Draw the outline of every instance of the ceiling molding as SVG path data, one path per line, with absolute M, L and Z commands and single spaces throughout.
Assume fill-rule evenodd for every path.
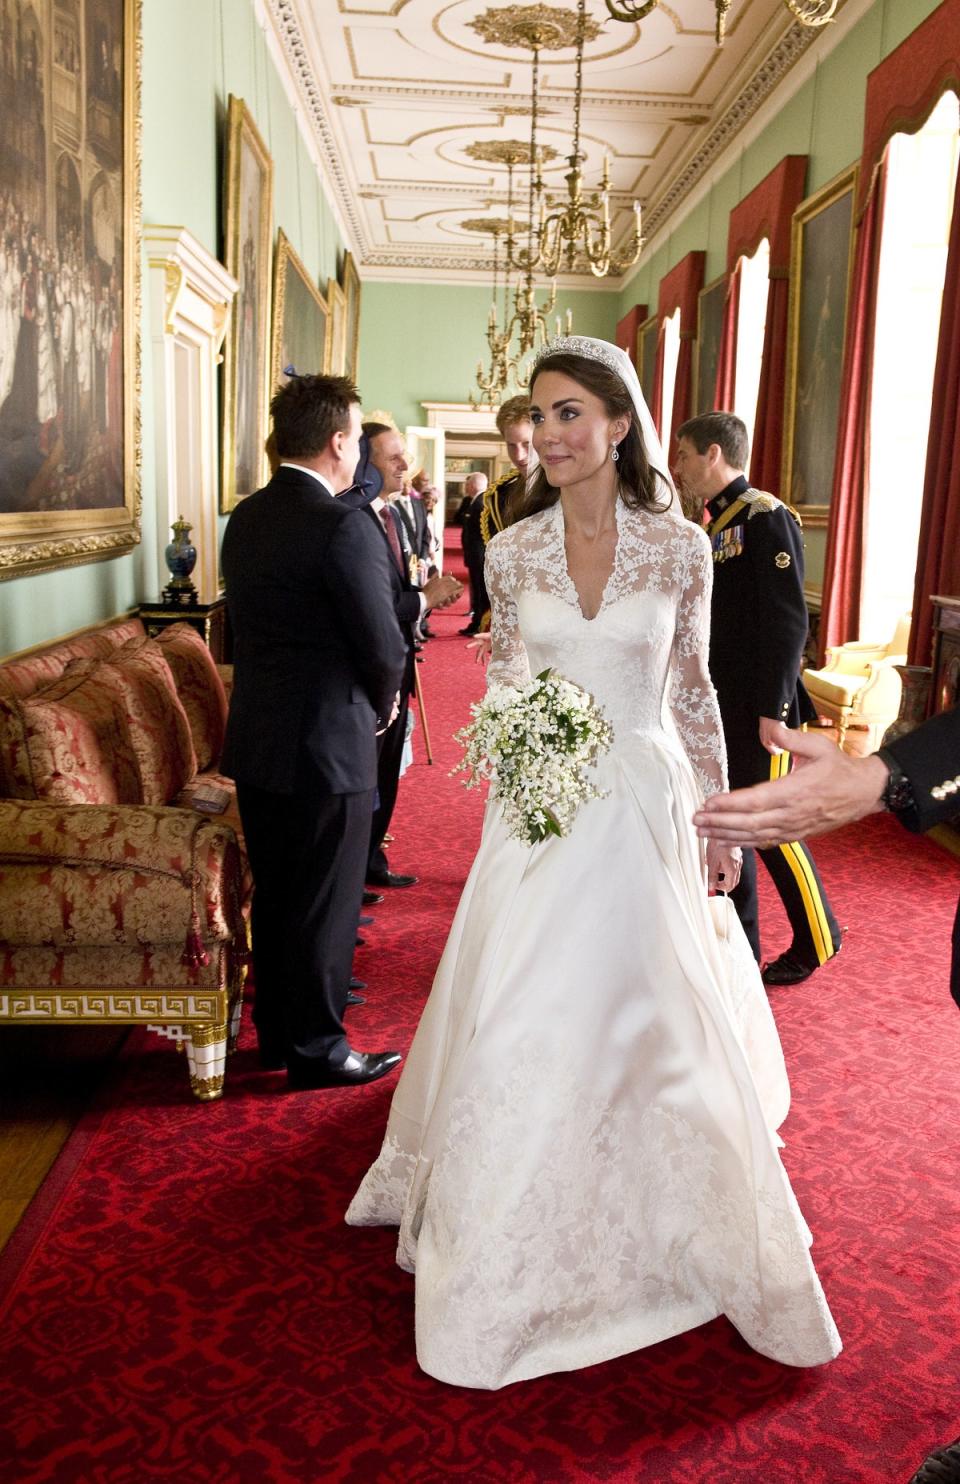
M 530 106 L 530 94 L 490 82 L 490 87 L 429 82 L 328 79 L 320 69 L 332 70 L 330 46 L 322 46 L 312 0 L 253 0 L 276 43 L 271 49 L 282 65 L 285 85 L 314 144 L 311 152 L 326 183 L 346 243 L 366 276 L 416 281 L 487 282 L 491 260 L 473 243 L 460 243 L 447 222 L 445 240 L 390 242 L 390 232 L 415 227 L 411 218 L 390 213 L 390 201 L 422 200 L 426 208 L 418 221 L 461 208 L 468 217 L 507 203 L 507 190 L 486 181 L 433 180 L 438 162 L 453 176 L 467 165 L 452 151 L 442 154 L 455 119 L 472 114 L 501 115 L 501 126 Z M 747 33 L 746 15 L 752 14 L 752 36 L 712 99 L 703 81 L 717 57 L 690 80 L 691 92 L 632 93 L 621 88 L 592 87 L 584 93 L 584 113 L 610 122 L 613 160 L 639 159 L 637 183 L 651 181 L 644 200 L 644 235 L 649 242 L 696 192 L 744 128 L 820 34 L 793 22 L 778 0 L 772 13 L 764 0 L 755 0 L 737 18 Z M 367 118 L 353 122 L 354 110 L 375 110 L 379 116 L 399 111 L 430 113 L 442 122 L 422 135 L 392 137 L 388 126 L 367 156 L 343 142 L 367 130 Z M 567 129 L 573 90 L 546 86 L 540 96 L 546 132 Z M 585 266 L 559 276 L 560 286 L 615 291 L 635 273 L 597 280 Z M 648 128 L 635 155 L 617 143 L 615 131 L 633 123 Z M 626 214 L 635 193 L 624 188 L 623 173 L 610 198 Z M 422 142 L 435 135 L 439 142 L 434 155 Z M 369 203 L 388 203 L 384 209 L 365 206 Z M 658 54 L 645 65 L 659 67 Z

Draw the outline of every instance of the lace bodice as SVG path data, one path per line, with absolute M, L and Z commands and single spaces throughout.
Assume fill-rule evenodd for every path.
M 520 522 L 495 537 L 487 546 L 485 574 L 491 605 L 492 651 L 487 686 L 521 685 L 549 666 L 592 693 L 614 727 L 614 750 L 629 746 L 631 737 L 665 731 L 669 714 L 706 796 L 726 787 L 726 757 L 716 696 L 707 667 L 712 569 L 709 544 L 703 530 L 669 516 L 629 508 L 620 501 L 617 506 L 618 539 L 613 569 L 595 618 L 585 619 L 567 566 L 562 508 L 559 503 Z

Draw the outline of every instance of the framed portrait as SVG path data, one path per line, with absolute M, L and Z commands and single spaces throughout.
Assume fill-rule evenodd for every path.
M 853 263 L 853 217 L 858 168 L 855 164 L 801 204 L 793 215 L 792 231 L 781 497 L 801 510 L 805 523 L 814 526 L 827 524 L 838 428 L 842 369 L 848 300 Z
M 265 468 L 264 444 L 267 430 L 268 341 L 272 228 L 272 161 L 244 100 L 229 96 L 224 175 L 225 268 L 239 283 L 223 353 L 221 510 L 226 513 L 263 483 Z
M 659 323 L 658 315 L 652 315 L 637 330 L 637 355 L 636 362 L 639 380 L 648 405 L 652 410 Z
M 18 6 L 19 21 L 7 15 L 0 52 L 0 385 L 0 580 L 125 554 L 139 542 L 141 513 L 139 391 L 140 250 L 138 0 L 86 0 L 85 6 Z
M 347 326 L 346 311 L 346 299 L 344 291 L 336 280 L 331 278 L 328 282 L 327 295 L 331 319 L 329 374 L 345 375 L 347 346 L 346 337 Z
M 327 302 L 313 282 L 282 228 L 278 233 L 274 267 L 270 393 L 288 380 L 287 369 L 292 366 L 299 375 L 323 373 L 327 364 L 330 329 L 330 319 Z
M 728 281 L 726 275 L 722 275 L 703 288 L 698 295 L 698 314 L 697 337 L 694 361 L 694 382 L 693 405 L 697 416 L 714 410 L 717 368 L 721 341 L 724 309 Z
M 354 258 L 351 253 L 345 252 L 342 275 L 342 285 L 345 298 L 345 358 L 344 373 L 352 380 L 356 380 L 358 369 L 361 285 Z

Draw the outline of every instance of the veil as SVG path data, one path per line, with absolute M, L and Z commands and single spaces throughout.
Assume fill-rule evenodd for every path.
M 607 341 L 579 335 L 570 335 L 555 338 L 546 342 L 534 361 L 530 375 L 531 382 L 542 363 L 554 355 L 568 354 L 598 361 L 615 373 L 624 385 L 633 404 L 639 424 L 648 460 L 667 494 L 671 497 L 669 507 L 663 514 L 680 521 L 684 519 L 676 489 L 669 469 L 667 458 L 644 396 L 635 367 L 627 354 L 617 346 Z

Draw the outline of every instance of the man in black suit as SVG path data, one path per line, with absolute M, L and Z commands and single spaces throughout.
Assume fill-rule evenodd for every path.
M 481 531 L 481 525 L 487 481 L 487 476 L 479 470 L 467 475 L 464 484 L 464 510 L 461 524 L 463 558 L 468 573 L 471 610 L 469 622 L 459 633 L 472 636 L 479 632 L 482 620 L 489 611 L 489 599 L 487 595 L 484 577 L 485 544 Z
M 377 736 L 394 715 L 405 664 L 405 645 L 394 610 L 388 560 L 384 544 L 362 512 L 335 497 L 352 482 L 361 431 L 358 390 L 344 377 L 299 376 L 277 392 L 271 407 L 279 466 L 267 485 L 241 502 L 231 515 L 223 540 L 222 565 L 234 642 L 234 681 L 224 753 L 223 770 L 234 777 L 254 884 L 252 927 L 256 996 L 254 1014 L 263 1064 L 286 1067 L 292 1087 L 354 1085 L 380 1078 L 400 1061 L 399 1054 L 353 1052 L 343 1026 L 365 866 L 376 773 Z
M 402 438 L 396 427 L 374 422 L 362 424 L 364 456 L 357 474 L 373 497 L 367 500 L 364 507 L 380 534 L 380 551 L 388 559 L 393 607 L 404 637 L 406 653 L 397 715 L 380 740 L 377 770 L 377 800 L 370 831 L 366 881 L 379 889 L 415 886 L 417 877 L 391 871 L 383 847 L 383 837 L 388 831 L 397 797 L 410 698 L 415 686 L 416 627 L 429 610 L 454 602 L 461 592 L 461 584 L 451 576 L 433 575 L 420 589 L 412 578 L 410 548 L 405 551 L 402 519 L 390 499 L 400 491 L 408 468 Z
M 809 625 L 803 587 L 803 550 L 799 521 L 794 512 L 771 494 L 752 489 L 744 474 L 750 445 L 744 422 L 732 413 L 714 412 L 688 420 L 678 428 L 675 472 L 678 486 L 705 507 L 713 557 L 709 667 L 722 718 L 731 787 L 738 788 L 776 777 L 789 759 L 768 749 L 771 730 L 781 722 L 797 728 L 817 715 L 800 678 L 801 662 Z M 842 937 L 809 849 L 798 839 L 759 852 L 787 912 L 793 936 L 789 949 L 763 968 L 763 981 L 770 986 L 801 983 L 839 951 Z M 756 866 L 753 851 L 746 851 L 740 881 L 730 895 L 755 955 L 760 960 Z
M 750 847 L 828 831 L 873 812 L 889 811 L 909 830 L 922 833 L 960 813 L 960 707 L 934 717 L 865 758 L 848 756 L 826 737 L 776 727 L 772 741 L 796 757 L 794 771 L 777 781 L 711 797 L 694 818 L 700 835 Z M 952 935 L 951 994 L 960 1007 L 960 902 Z

